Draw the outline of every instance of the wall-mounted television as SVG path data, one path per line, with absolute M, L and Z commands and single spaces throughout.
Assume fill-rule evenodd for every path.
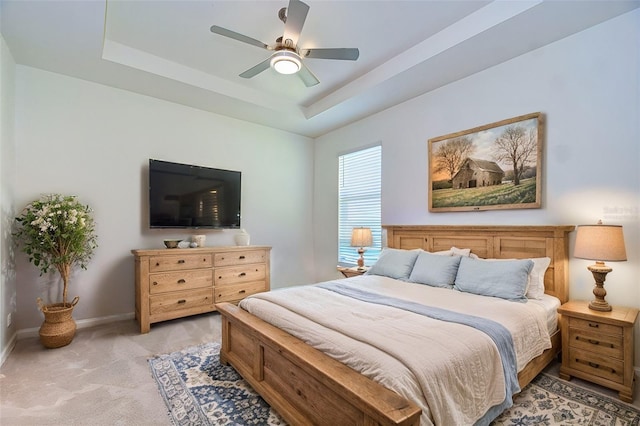
M 206 228 L 215 229 L 240 228 L 241 212 L 241 172 L 149 159 L 149 222 L 150 228 Z

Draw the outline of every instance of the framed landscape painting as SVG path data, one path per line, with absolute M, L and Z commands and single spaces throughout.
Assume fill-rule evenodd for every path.
M 473 211 L 507 209 L 518 209 L 541 208 L 542 151 L 544 134 L 544 117 L 542 113 L 537 112 L 430 139 L 428 143 L 428 204 L 430 212 Z

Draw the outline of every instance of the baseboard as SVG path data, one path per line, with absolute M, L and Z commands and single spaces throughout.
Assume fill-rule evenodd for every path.
M 103 324 L 119 321 L 128 320 L 135 318 L 135 315 L 132 311 L 131 313 L 107 316 L 103 317 L 79 320 L 76 320 L 76 324 L 78 329 L 88 328 Z M 31 328 L 19 330 L 17 333 L 17 340 L 32 337 L 38 337 L 39 327 L 35 328 Z
M 15 346 L 17 341 L 17 332 L 15 332 L 11 337 L 7 345 L 2 352 L 0 356 L 0 366 L 2 366 Z

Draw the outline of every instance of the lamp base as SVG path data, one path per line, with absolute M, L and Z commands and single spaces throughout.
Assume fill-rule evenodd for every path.
M 607 273 L 611 272 L 613 269 L 605 265 L 604 262 L 599 261 L 594 265 L 587 267 L 593 274 L 595 281 L 595 286 L 593 290 L 596 299 L 590 302 L 589 307 L 590 309 L 603 312 L 607 312 L 612 310 L 612 308 L 605 299 L 606 291 L 604 288 L 604 283 Z
M 363 256 L 364 252 L 364 248 L 360 248 L 359 247 L 358 252 L 360 256 L 357 261 L 357 270 L 364 270 L 364 260 Z
M 593 300 L 588 305 L 589 309 L 603 312 L 607 312 L 612 310 L 612 307 L 605 301 L 600 302 L 599 300 Z

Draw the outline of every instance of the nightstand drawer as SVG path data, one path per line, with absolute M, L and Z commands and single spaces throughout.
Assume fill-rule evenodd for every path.
M 579 318 L 569 317 L 569 328 L 578 328 L 586 330 L 596 331 L 596 332 L 622 336 L 622 327 L 617 326 L 595 321 L 590 321 Z
M 182 292 L 167 293 L 150 297 L 149 309 L 151 315 L 159 314 L 204 306 L 208 305 L 213 306 L 213 293 L 212 289 L 201 289 Z
M 616 358 L 620 360 L 623 359 L 623 342 L 622 335 L 613 335 L 581 329 L 570 329 L 570 334 L 571 338 L 570 342 L 570 346 L 579 349 L 590 351 L 604 356 Z
M 584 351 L 579 349 L 569 348 L 569 367 L 589 374 L 594 376 L 601 377 L 616 383 L 624 383 L 624 362 L 621 360 L 613 359 L 606 356 L 599 355 L 589 351 Z
M 215 286 L 221 286 L 246 282 L 265 280 L 266 274 L 266 264 L 255 264 L 253 265 L 248 265 L 235 267 L 215 268 Z
M 212 267 L 212 256 L 209 254 L 187 254 L 185 255 L 177 255 L 153 256 L 149 258 L 149 272 L 158 272 L 176 270 L 183 270 Z
M 204 269 L 202 270 L 196 270 L 172 272 L 162 273 L 149 275 L 149 294 L 156 294 L 165 292 L 186 290 L 204 287 L 211 287 L 213 283 L 213 269 Z

